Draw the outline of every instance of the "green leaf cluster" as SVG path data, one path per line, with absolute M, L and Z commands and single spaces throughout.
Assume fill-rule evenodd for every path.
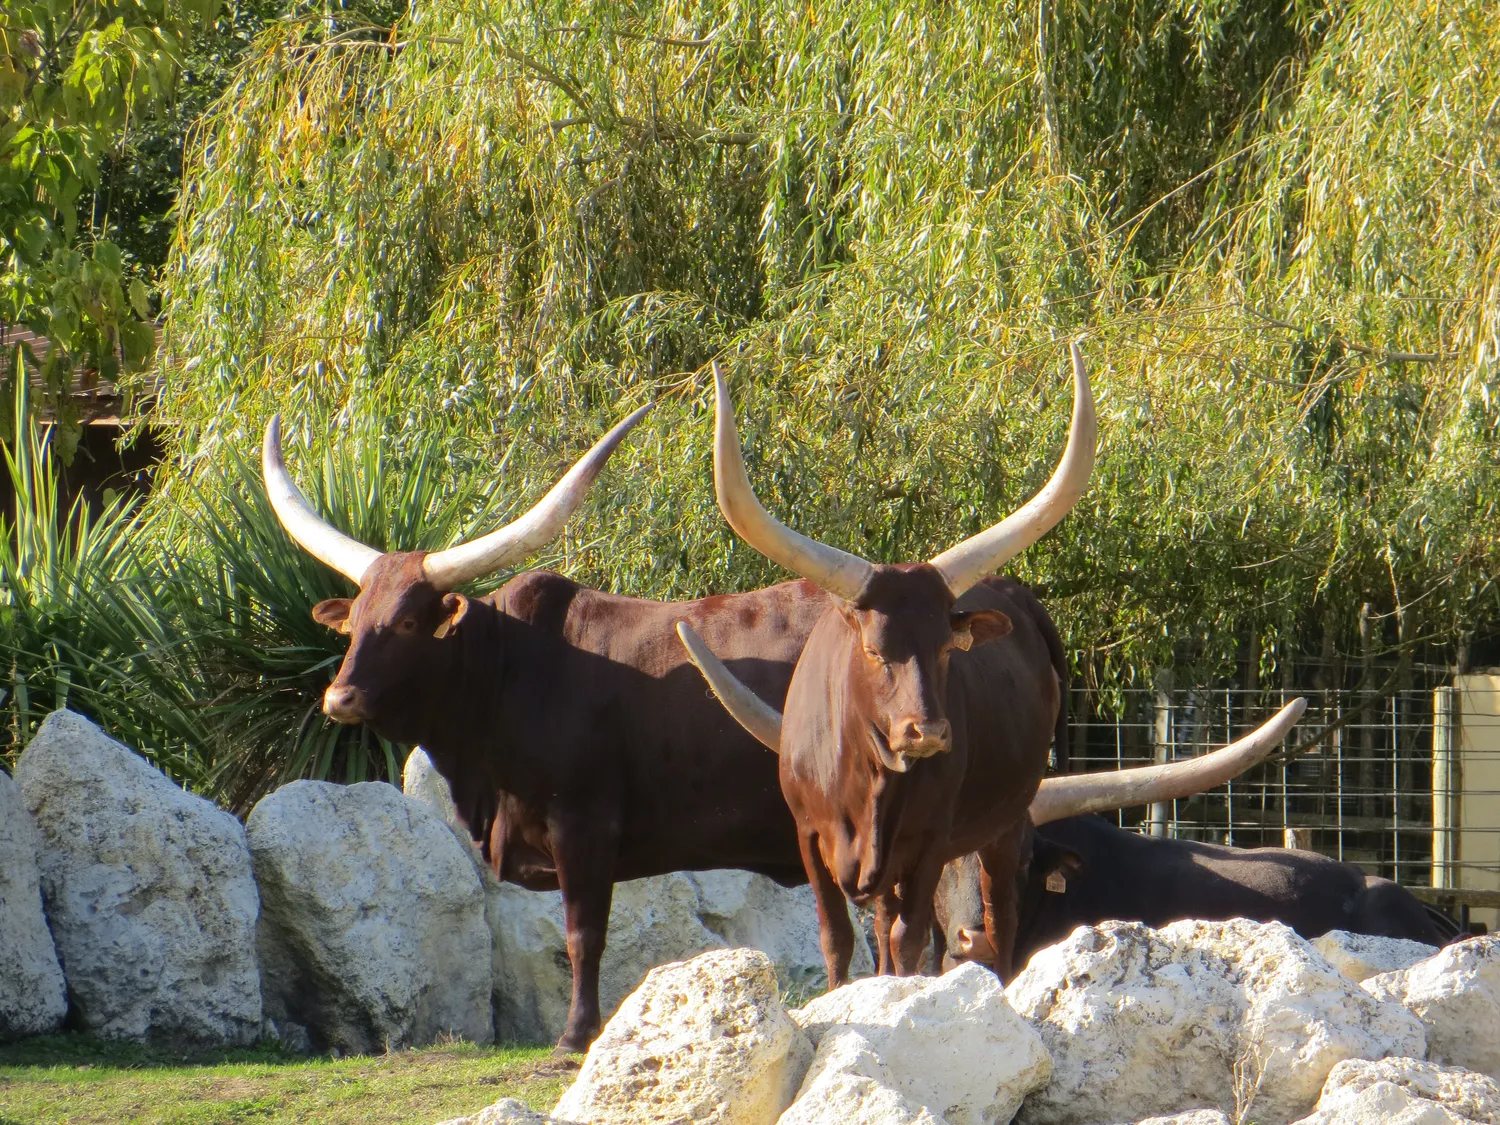
M 499 479 L 513 495 L 530 496 L 610 421 L 649 397 L 660 405 L 614 462 L 563 552 L 573 574 L 632 594 L 678 597 L 763 583 L 780 575 L 727 533 L 710 499 L 706 362 L 719 355 L 732 367 L 754 479 L 769 506 L 802 530 L 877 560 L 919 559 L 1001 516 L 1043 481 L 1061 445 L 1068 409 L 1063 340 L 1086 333 L 1103 417 L 1095 486 L 1067 523 L 1017 563 L 1062 618 L 1081 667 L 1100 686 L 1125 684 L 1174 659 L 1220 673 L 1253 650 L 1270 673 L 1329 634 L 1349 649 L 1360 605 L 1374 603 L 1386 646 L 1446 646 L 1495 627 L 1495 500 L 1495 68 L 1500 34 L 1484 3 L 1099 3 L 723 0 L 434 0 L 383 31 L 325 36 L 315 23 L 283 24 L 263 35 L 196 147 L 168 294 L 175 373 L 162 403 L 190 459 L 248 447 L 272 407 L 293 415 L 325 446 L 364 421 L 382 427 L 397 451 L 441 434 L 453 483 Z
M 618 453 L 556 551 L 536 561 L 621 593 L 672 599 L 748 587 L 785 577 L 727 531 L 711 497 L 709 361 L 731 369 L 753 481 L 768 507 L 799 529 L 878 561 L 925 558 L 1016 508 L 1049 474 L 1067 430 L 1066 339 L 1083 334 L 1101 412 L 1101 447 L 1093 485 L 1068 520 L 1013 564 L 1060 620 L 1079 672 L 1103 699 L 1173 663 L 1183 681 L 1234 672 L 1302 686 L 1298 661 L 1362 649 L 1441 659 L 1497 630 L 1495 530 L 1500 500 L 1496 153 L 1500 28 L 1482 0 L 1218 0 L 921 2 L 917 0 L 431 0 L 377 28 L 293 18 L 267 26 L 194 138 L 165 294 L 169 352 L 156 416 L 177 443 L 140 541 L 199 584 L 166 619 L 207 636 L 201 682 L 259 711 L 260 764 L 243 766 L 252 789 L 277 770 L 386 769 L 384 748 L 340 745 L 312 710 L 338 646 L 307 621 L 307 606 L 343 585 L 277 538 L 246 467 L 272 410 L 287 417 L 294 472 L 375 546 L 441 545 L 531 501 L 610 424 L 648 398 L 658 406 Z M 1358 624 L 1368 603 L 1377 629 L 1362 643 Z
M 155 342 L 146 283 L 125 257 L 97 197 L 106 165 L 126 141 L 133 126 L 152 119 L 171 103 L 190 38 L 213 22 L 220 0 L 15 0 L 0 14 L 0 325 L 24 325 L 51 340 L 52 347 L 41 361 L 29 348 L 9 349 L 0 364 L 0 402 L 11 403 L 9 385 L 27 366 L 39 370 L 45 392 L 63 423 L 59 444 L 66 457 L 77 439 L 66 393 L 75 368 L 83 367 L 86 383 L 138 369 L 151 357 Z M 0 436 L 10 438 L 15 420 L 8 409 L 0 410 Z

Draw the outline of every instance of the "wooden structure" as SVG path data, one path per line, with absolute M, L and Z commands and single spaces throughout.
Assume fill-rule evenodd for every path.
M 142 492 L 149 490 L 152 471 L 165 454 L 160 432 L 149 425 L 138 429 L 129 445 L 121 446 L 124 398 L 117 385 L 99 380 L 80 368 L 71 373 L 69 397 L 84 425 L 71 464 L 62 468 L 63 498 L 68 507 L 79 496 L 97 508 L 109 491 Z M 18 346 L 26 346 L 37 364 L 44 360 L 51 342 L 23 327 L 0 327 L 0 354 L 7 356 L 2 365 L 7 368 Z M 50 426 L 55 418 L 44 402 L 38 373 L 34 369 L 28 373 L 34 392 L 32 398 L 39 423 Z M 14 511 L 10 482 L 6 474 L 0 473 L 0 512 L 9 517 Z M 156 343 L 160 346 L 162 331 L 158 326 Z

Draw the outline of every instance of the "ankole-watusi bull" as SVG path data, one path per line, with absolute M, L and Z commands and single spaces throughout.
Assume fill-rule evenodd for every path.
M 601 440 L 535 508 L 505 528 L 449 551 L 381 554 L 331 528 L 313 511 L 286 473 L 276 419 L 267 427 L 263 463 L 268 495 L 293 540 L 359 586 L 358 596 L 319 604 L 313 615 L 351 638 L 348 652 L 324 699 L 325 711 L 342 722 L 365 722 L 384 737 L 425 748 L 450 786 L 456 805 L 498 876 L 531 889 L 562 891 L 574 991 L 560 1046 L 584 1048 L 599 1026 L 598 981 L 614 882 L 674 871 L 737 868 L 760 872 L 788 886 L 805 881 L 794 823 L 778 786 L 775 760 L 704 691 L 672 628 L 685 619 L 732 662 L 737 677 L 779 706 L 801 647 L 831 599 L 810 581 L 789 582 L 747 593 L 668 604 L 602 593 L 545 570 L 523 573 L 484 597 L 466 598 L 452 588 L 523 559 L 557 533 L 638 413 Z M 1175 773 L 1154 779 L 1161 791 L 1142 800 L 1169 799 Z M 1047 785 L 1106 777 L 1048 779 Z M 1079 808 L 1114 807 L 1104 798 Z
M 1057 471 L 1035 498 L 1001 522 L 923 564 L 881 566 L 807 538 L 779 523 L 758 503 L 747 478 L 726 383 L 716 364 L 715 488 L 724 517 L 746 543 L 832 594 L 832 603 L 813 628 L 789 685 L 778 741 L 780 784 L 797 825 L 799 848 L 817 902 L 822 944 L 831 987 L 845 982 L 854 940 L 844 899 L 876 906 L 876 933 L 883 969 L 914 973 L 932 927 L 934 891 L 945 862 L 978 851 L 996 970 L 1008 977 L 1015 930 L 1015 877 L 1030 804 L 1046 770 L 1049 744 L 1059 719 L 1064 668 L 1055 628 L 1042 606 L 1025 586 L 988 576 L 1058 523 L 1084 491 L 1094 461 L 1095 417 L 1086 369 L 1076 345 L 1072 347 L 1075 403 L 1069 440 Z
M 1222 785 L 1263 761 L 1281 744 L 1305 710 L 1306 700 L 1297 697 L 1250 734 L 1225 747 L 1193 759 L 1168 764 L 1044 779 L 1028 810 L 1030 820 L 1041 832 L 1053 822 L 1098 812 L 1190 796 Z M 971 853 L 945 865 L 936 894 L 938 957 L 942 959 L 946 949 L 961 952 L 947 961 L 969 959 L 994 964 L 994 951 L 984 930 L 985 902 L 978 854 Z M 679 623 L 678 634 L 710 686 L 736 720 L 768 748 L 779 751 L 784 717 L 741 682 L 721 663 L 688 623 Z M 1015 964 L 1023 965 L 1030 954 L 1028 905 L 1034 902 L 1037 889 L 1049 887 L 1048 876 L 1059 868 L 1049 866 L 1047 849 L 1031 850 L 1036 838 L 1028 831 L 1023 848 L 1023 866 L 1018 875 L 1019 924 Z M 881 952 L 882 971 L 891 971 L 888 942 L 879 942 L 881 920 L 877 917 L 877 943 L 885 946 Z
M 468 598 L 453 588 L 524 559 L 556 535 L 643 409 L 612 430 L 536 506 L 514 522 L 470 543 L 437 552 L 378 552 L 342 534 L 319 518 L 291 481 L 282 457 L 278 418 L 267 426 L 262 461 L 268 495 L 286 530 L 303 548 L 359 585 L 357 597 L 319 602 L 312 615 L 351 639 L 346 655 L 324 698 L 324 711 L 340 722 L 363 722 L 390 740 L 422 745 L 450 786 L 456 807 L 497 875 L 531 889 L 562 891 L 574 992 L 559 1047 L 583 1050 L 599 1028 L 598 979 L 614 882 L 679 870 L 743 867 L 790 885 L 803 881 L 791 818 L 777 787 L 773 761 L 707 694 L 680 649 L 672 625 L 685 617 L 733 656 L 738 671 L 770 698 L 782 698 L 796 657 L 828 598 L 809 582 L 791 582 L 744 594 L 671 604 L 614 596 L 546 571 L 523 573 L 484 597 Z
M 1456 935 L 1456 926 L 1393 881 L 1367 875 L 1357 867 L 1312 852 L 1277 848 L 1247 849 L 1150 836 L 1123 829 L 1098 816 L 1071 816 L 1037 826 L 1020 882 L 1016 965 L 1023 966 L 1037 950 L 1062 940 L 1077 927 L 1110 920 L 1142 922 L 1155 928 L 1182 919 L 1280 921 L 1310 939 L 1335 929 L 1442 945 Z M 944 868 L 937 897 L 937 912 L 948 959 L 989 961 L 978 864 L 966 856 Z

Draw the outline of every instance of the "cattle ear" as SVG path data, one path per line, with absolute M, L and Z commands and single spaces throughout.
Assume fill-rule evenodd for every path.
M 973 647 L 1006 635 L 1012 631 L 1012 621 L 1004 612 L 996 610 L 958 611 L 951 618 L 955 646 L 966 651 Z
M 345 635 L 350 633 L 349 616 L 353 600 L 346 598 L 330 598 L 317 603 L 312 610 L 312 616 L 315 621 Z
M 1033 858 L 1033 865 L 1044 873 L 1044 889 L 1050 893 L 1065 893 L 1067 888 L 1067 878 L 1076 875 L 1085 869 L 1087 865 L 1082 855 L 1073 849 L 1048 841 L 1039 841 L 1037 850 Z
M 468 611 L 469 605 L 469 599 L 463 595 L 455 593 L 449 593 L 443 597 L 443 607 L 447 614 L 442 620 L 434 632 L 434 636 L 439 639 L 445 638 L 453 632 Z

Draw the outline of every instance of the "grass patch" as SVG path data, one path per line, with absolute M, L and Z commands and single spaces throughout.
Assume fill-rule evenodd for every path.
M 503 1097 L 513 1097 L 540 1111 L 551 1109 L 576 1069 L 551 1058 L 548 1047 L 485 1047 L 456 1043 L 373 1056 L 334 1058 L 289 1055 L 272 1046 L 194 1055 L 102 1041 L 77 1034 L 38 1038 L 0 1048 L 0 1125 L 283 1125 L 426 1125 L 474 1112 Z

